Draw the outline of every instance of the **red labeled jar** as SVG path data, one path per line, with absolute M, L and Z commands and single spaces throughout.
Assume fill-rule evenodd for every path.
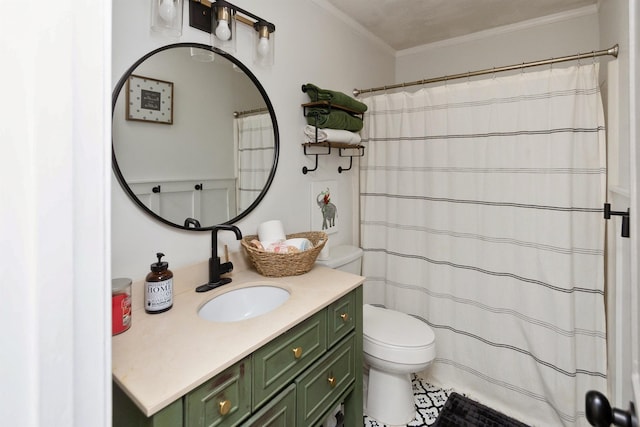
M 117 278 L 112 280 L 112 335 L 116 335 L 128 330 L 131 325 L 131 279 L 127 278 Z

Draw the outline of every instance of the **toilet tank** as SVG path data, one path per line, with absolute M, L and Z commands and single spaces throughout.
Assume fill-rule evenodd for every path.
M 363 253 L 363 249 L 350 245 L 338 245 L 340 246 L 330 247 L 328 260 L 317 260 L 316 264 L 322 265 L 331 268 L 359 275 L 361 274 L 361 261 Z

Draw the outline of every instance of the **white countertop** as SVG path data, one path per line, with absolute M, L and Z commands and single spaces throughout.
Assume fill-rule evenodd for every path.
M 174 270 L 174 297 L 172 309 L 160 314 L 147 314 L 142 306 L 144 280 L 134 282 L 132 293 L 132 327 L 124 332 L 112 338 L 112 365 L 113 379 L 147 416 L 152 415 L 316 312 L 359 286 L 364 281 L 363 277 L 319 266 L 304 275 L 279 278 L 270 278 L 262 276 L 252 269 L 246 269 L 223 276 L 232 278 L 233 282 L 220 288 L 204 293 L 195 293 L 195 287 L 207 281 L 207 261 L 181 270 Z M 255 285 L 258 283 L 275 285 L 288 290 L 291 296 L 284 304 L 269 313 L 239 322 L 221 323 L 207 321 L 197 315 L 198 309 L 212 298 L 233 289 Z

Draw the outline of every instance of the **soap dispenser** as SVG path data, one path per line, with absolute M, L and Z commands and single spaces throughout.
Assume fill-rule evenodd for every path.
M 160 313 L 169 310 L 173 304 L 173 273 L 168 268 L 168 263 L 160 260 L 165 255 L 162 253 L 156 253 L 158 261 L 150 265 L 151 271 L 146 277 L 144 290 L 145 304 L 145 311 L 151 314 Z

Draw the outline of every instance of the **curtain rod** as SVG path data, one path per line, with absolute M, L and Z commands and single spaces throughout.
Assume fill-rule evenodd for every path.
M 242 111 L 234 111 L 233 114 L 234 118 L 237 118 L 242 116 L 254 114 L 258 113 L 267 112 L 269 108 L 264 107 L 263 108 L 259 108 L 250 110 Z
M 618 43 L 612 47 L 608 49 L 586 53 L 581 53 L 573 55 L 556 58 L 552 58 L 544 60 L 535 61 L 507 66 L 498 67 L 439 77 L 379 87 L 364 89 L 354 89 L 352 93 L 356 97 L 361 94 L 405 87 L 409 86 L 420 85 L 463 78 L 467 78 L 476 76 L 501 72 L 557 63 L 609 55 L 613 56 L 617 58 L 619 50 Z

